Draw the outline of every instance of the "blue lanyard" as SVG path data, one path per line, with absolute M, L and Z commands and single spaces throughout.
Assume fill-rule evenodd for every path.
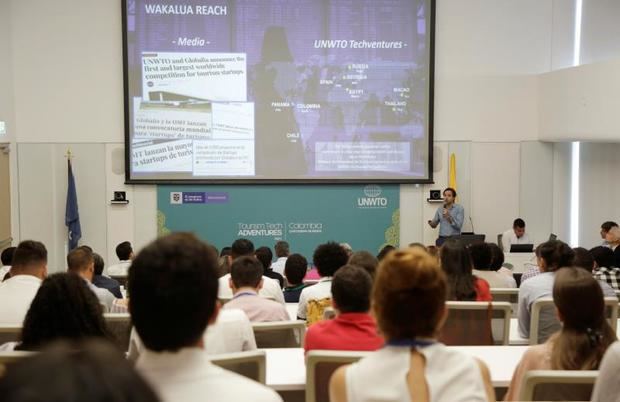
M 233 296 L 233 299 L 235 299 L 239 297 L 246 296 L 253 296 L 257 295 L 257 294 L 250 292 L 242 292 Z
M 386 342 L 386 346 L 409 347 L 419 347 L 421 348 L 431 346 L 437 342 L 433 340 L 409 339 L 393 339 Z

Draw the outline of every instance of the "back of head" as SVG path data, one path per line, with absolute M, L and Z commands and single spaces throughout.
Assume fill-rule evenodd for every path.
M 598 246 L 591 249 L 590 252 L 596 263 L 598 267 L 603 267 L 610 268 L 615 266 L 614 252 L 608 247 Z
M 370 307 L 370 296 L 372 285 L 372 279 L 370 275 L 364 268 L 352 265 L 345 265 L 338 270 L 334 275 L 331 287 L 332 297 L 337 309 L 342 313 L 364 313 L 369 311 Z
M 43 281 L 33 300 L 24 320 L 21 337 L 21 344 L 17 347 L 22 350 L 38 350 L 53 341 L 61 339 L 79 340 L 94 337 L 110 339 L 102 313 L 102 308 L 96 296 L 87 286 L 85 280 L 72 273 L 58 273 L 49 276 Z
M 472 273 L 473 266 L 469 252 L 465 246 L 460 242 L 453 240 L 448 240 L 440 247 L 440 257 L 441 267 L 446 274 L 448 283 L 449 295 L 448 300 L 469 301 L 476 300 L 475 279 Z
M 102 275 L 103 273 L 105 263 L 103 259 L 99 254 L 95 253 L 93 253 L 94 263 L 94 271 L 95 275 Z
M 47 251 L 45 247 L 41 242 L 30 240 L 26 240 L 19 243 L 13 255 L 11 272 L 13 276 L 19 274 L 33 274 L 36 272 L 45 268 L 47 264 Z
M 610 229 L 607 233 L 605 239 L 610 243 L 616 243 L 620 242 L 620 227 L 616 226 L 611 228 Z
M 388 340 L 405 339 L 411 339 L 421 337 L 433 337 L 438 330 L 444 309 L 447 294 L 446 277 L 440 268 L 436 259 L 421 250 L 402 250 L 390 254 L 379 265 L 372 292 L 373 309 L 377 319 L 378 326 Z
M 562 267 L 570 266 L 573 264 L 574 252 L 566 243 L 558 240 L 552 240 L 539 245 L 537 252 L 538 257 L 544 260 L 546 266 L 545 269 L 546 272 L 552 272 L 557 270 Z
M 57 402 L 75 401 L 106 402 L 155 402 L 159 399 L 150 387 L 124 357 L 122 353 L 105 343 L 91 341 L 79 344 L 64 342 L 58 342 L 43 352 L 13 364 L 4 376 L 0 378 L 0 394 L 3 402 L 34 402 L 38 401 Z
M 133 252 L 133 250 L 130 242 L 128 240 L 117 245 L 116 250 L 116 254 L 119 260 L 122 261 L 126 261 L 130 259 Z
M 491 260 L 489 266 L 490 270 L 496 271 L 500 269 L 504 265 L 505 257 L 501 247 L 494 243 L 487 243 L 488 246 L 491 253 Z
M 376 257 L 377 258 L 379 262 L 383 260 L 384 257 L 392 251 L 396 250 L 397 249 L 393 246 L 388 244 L 383 247 L 382 248 L 379 252 Z
M 573 266 L 584 269 L 589 272 L 593 271 L 595 262 L 593 257 L 590 252 L 586 249 L 582 247 L 573 248 L 574 256 L 573 262 Z
M 616 222 L 612 221 L 606 221 L 601 225 L 601 229 L 605 232 L 609 232 L 613 227 L 618 227 L 618 225 Z
M 244 256 L 251 256 L 254 252 L 254 244 L 250 240 L 246 239 L 238 239 L 233 242 L 231 249 L 231 255 L 233 259 L 235 259 Z
M 348 261 L 348 264 L 358 266 L 363 268 L 374 278 L 377 266 L 379 262 L 377 258 L 369 252 L 364 250 L 353 252 Z
M 10 266 L 12 263 L 14 252 L 15 254 L 16 247 L 9 247 L 2 251 L 2 252 L 0 256 L 0 260 L 3 266 Z
M 258 287 L 263 275 L 263 266 L 256 258 L 247 256 L 238 258 L 234 261 L 231 267 L 231 278 L 233 283 L 236 288 L 249 287 L 254 288 Z
M 190 233 L 175 233 L 155 240 L 139 252 L 129 269 L 128 276 L 129 307 L 134 325 L 138 334 L 147 348 L 156 351 L 175 351 L 181 348 L 196 345 L 201 338 L 209 320 L 215 312 L 218 289 L 217 258 L 207 245 Z
M 232 251 L 232 247 L 228 246 L 224 247 L 223 247 L 220 253 L 220 257 L 229 256 L 231 255 Z
M 272 262 L 273 256 L 273 255 L 270 248 L 268 247 L 260 247 L 258 248 L 257 248 L 254 254 L 256 258 L 261 263 L 264 270 L 268 270 L 270 267 Z
M 313 263 L 317 268 L 318 272 L 321 277 L 328 277 L 333 276 L 338 269 L 346 264 L 348 259 L 348 255 L 344 249 L 337 243 L 333 242 L 330 242 L 319 245 L 315 250 L 313 256 Z
M 289 284 L 294 285 L 298 285 L 302 283 L 307 271 L 308 263 L 305 257 L 299 254 L 291 254 L 287 259 L 285 265 L 284 273 L 287 280 Z
M 602 291 L 598 282 L 590 273 L 583 269 L 575 267 L 565 267 L 558 270 L 556 274 L 553 289 L 553 299 L 563 323 L 562 331 L 555 337 L 551 358 L 553 369 L 576 370 L 590 370 L 597 369 L 606 349 L 615 339 L 615 334 L 605 318 L 605 305 Z
M 522 229 L 525 228 L 525 223 L 523 219 L 519 218 L 518 218 L 514 220 L 513 224 L 513 228 L 518 228 Z
M 474 268 L 478 270 L 483 270 L 485 271 L 490 270 L 491 259 L 492 259 L 491 249 L 488 243 L 481 242 L 477 242 L 470 245 L 468 248 L 472 262 Z
M 85 247 L 78 247 L 69 252 L 67 256 L 67 267 L 69 272 L 79 273 L 87 270 L 92 263 L 94 266 L 94 257 L 93 253 L 89 248 Z
M 289 247 L 289 243 L 285 241 L 279 241 L 275 243 L 274 250 L 277 258 L 283 257 L 287 257 L 289 255 L 290 251 Z

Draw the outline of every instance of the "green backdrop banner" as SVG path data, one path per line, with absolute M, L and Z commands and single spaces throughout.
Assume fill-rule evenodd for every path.
M 219 248 L 230 245 L 236 238 L 249 238 L 257 247 L 264 246 L 273 247 L 277 240 L 288 240 L 292 252 L 301 253 L 310 260 L 314 249 L 319 244 L 330 240 L 349 243 L 354 250 L 367 250 L 375 254 L 386 244 L 399 245 L 399 185 L 305 185 L 193 186 L 158 186 L 158 231 L 160 236 L 175 231 L 190 231 Z

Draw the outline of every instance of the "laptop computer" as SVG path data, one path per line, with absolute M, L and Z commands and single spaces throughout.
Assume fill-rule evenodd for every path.
M 551 233 L 549 237 L 548 241 L 552 241 L 557 240 L 557 235 L 553 233 Z
M 532 244 L 512 244 L 510 250 L 511 253 L 529 253 L 533 252 L 534 245 Z

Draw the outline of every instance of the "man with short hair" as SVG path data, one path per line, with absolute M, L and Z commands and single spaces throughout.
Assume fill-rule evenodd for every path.
M 12 260 L 11 277 L 0 284 L 0 324 L 7 325 L 22 325 L 27 312 L 43 280 L 47 274 L 47 251 L 45 247 L 41 242 L 31 240 L 21 241 L 15 250 Z
M 523 219 L 518 218 L 513 221 L 513 228 L 506 231 L 502 234 L 502 244 L 504 252 L 510 252 L 511 246 L 514 244 L 532 244 L 530 239 L 525 230 L 525 223 Z
M 231 267 L 231 277 L 229 280 L 229 286 L 232 290 L 234 295 L 232 299 L 224 305 L 224 309 L 240 309 L 246 314 L 251 322 L 288 321 L 289 317 L 287 310 L 281 303 L 259 296 L 258 291 L 262 288 L 264 280 L 263 273 L 263 265 L 256 258 L 245 256 L 239 258 L 234 261 Z
M 237 259 L 244 256 L 253 256 L 255 251 L 253 243 L 247 239 L 238 239 L 231 245 L 230 266 Z M 284 304 L 284 297 L 278 282 L 270 278 L 263 276 L 264 281 L 263 286 L 259 291 L 259 295 L 272 298 L 278 302 Z M 219 290 L 218 297 L 224 299 L 232 298 L 233 295 L 229 285 L 231 275 L 229 273 L 219 278 Z
M 298 319 L 305 320 L 307 319 L 308 302 L 311 300 L 331 299 L 331 284 L 332 278 L 338 269 L 347 263 L 348 256 L 345 250 L 336 242 L 329 242 L 324 244 L 319 245 L 314 252 L 313 257 L 313 263 L 316 267 L 321 279 L 314 285 L 303 289 L 300 295 L 297 315 Z
M 114 303 L 115 296 L 105 289 L 96 287 L 92 282 L 94 275 L 94 259 L 93 254 L 90 248 L 83 246 L 73 249 L 67 256 L 67 271 L 78 275 L 85 281 L 90 289 L 97 297 L 100 303 L 104 308 L 106 312 L 110 311 Z
M 603 240 L 601 246 L 607 247 L 611 247 L 610 246 L 606 238 L 608 233 L 612 228 L 617 227 L 619 227 L 617 223 L 613 221 L 607 221 L 602 224 L 601 223 L 600 233 L 602 240 Z
M 369 314 L 370 306 L 370 296 L 372 285 L 372 279 L 366 270 L 360 267 L 352 265 L 345 265 L 335 273 L 331 284 L 332 304 L 337 313 L 334 319 L 317 322 L 309 327 L 306 334 L 304 348 L 306 352 L 317 349 L 324 350 L 348 350 L 373 351 L 382 347 L 385 341 L 379 336 L 375 319 Z
M 595 262 L 595 267 L 593 273 L 594 277 L 599 280 L 604 281 L 610 285 L 615 291 L 620 291 L 620 268 L 615 265 L 614 252 L 608 247 L 602 246 L 598 246 L 591 249 L 590 252 Z
M 349 258 L 348 264 L 358 266 L 364 268 L 370 275 L 374 280 L 376 269 L 379 263 L 378 259 L 374 255 L 369 252 L 364 250 L 360 250 L 352 253 Z
M 127 276 L 128 269 L 134 256 L 133 250 L 130 241 L 125 241 L 118 244 L 115 250 L 117 256 L 119 260 L 119 263 L 115 265 L 109 266 L 107 271 L 108 275 L 115 276 Z
M 205 244 L 189 233 L 176 233 L 158 239 L 144 248 L 134 260 L 129 270 L 128 290 L 131 295 L 129 303 L 133 324 L 146 349 L 139 357 L 136 364 L 138 370 L 157 392 L 163 402 L 181 401 L 190 402 L 208 400 L 212 402 L 243 401 L 277 402 L 282 400 L 275 391 L 237 374 L 218 367 L 211 363 L 206 352 L 203 335 L 207 326 L 216 321 L 218 314 L 217 296 L 218 292 L 217 258 Z
M 462 226 L 464 222 L 464 209 L 461 205 L 454 203 L 457 196 L 456 189 L 449 187 L 443 191 L 444 202 L 442 206 L 438 207 L 433 219 L 428 221 L 429 226 L 434 229 L 439 225 L 439 235 L 436 241 L 436 246 L 440 247 L 449 237 L 459 235 L 461 234 Z
M 263 275 L 269 278 L 278 282 L 280 288 L 284 288 L 284 278 L 280 273 L 276 272 L 271 268 L 273 255 L 269 247 L 262 246 L 255 250 L 254 255 L 263 266 Z
M 279 241 L 275 243 L 274 249 L 277 260 L 271 265 L 271 269 L 275 272 L 279 273 L 280 275 L 284 275 L 284 271 L 286 260 L 290 253 L 289 243 L 285 241 Z
M 12 260 L 16 247 L 9 247 L 2 251 L 0 256 L 0 260 L 2 264 L 2 267 L 0 267 L 0 281 L 4 280 L 5 275 L 10 272 Z
M 285 274 L 287 279 L 288 285 L 283 291 L 284 296 L 286 303 L 298 303 L 302 290 L 309 285 L 303 282 L 305 276 L 308 268 L 308 264 L 306 258 L 299 254 L 292 254 L 287 259 L 285 266 Z
M 93 253 L 94 263 L 94 274 L 92 282 L 96 287 L 108 290 L 115 297 L 121 299 L 123 298 L 120 288 L 120 283 L 116 280 L 107 276 L 103 275 L 104 266 L 105 264 L 103 259 L 98 253 Z

